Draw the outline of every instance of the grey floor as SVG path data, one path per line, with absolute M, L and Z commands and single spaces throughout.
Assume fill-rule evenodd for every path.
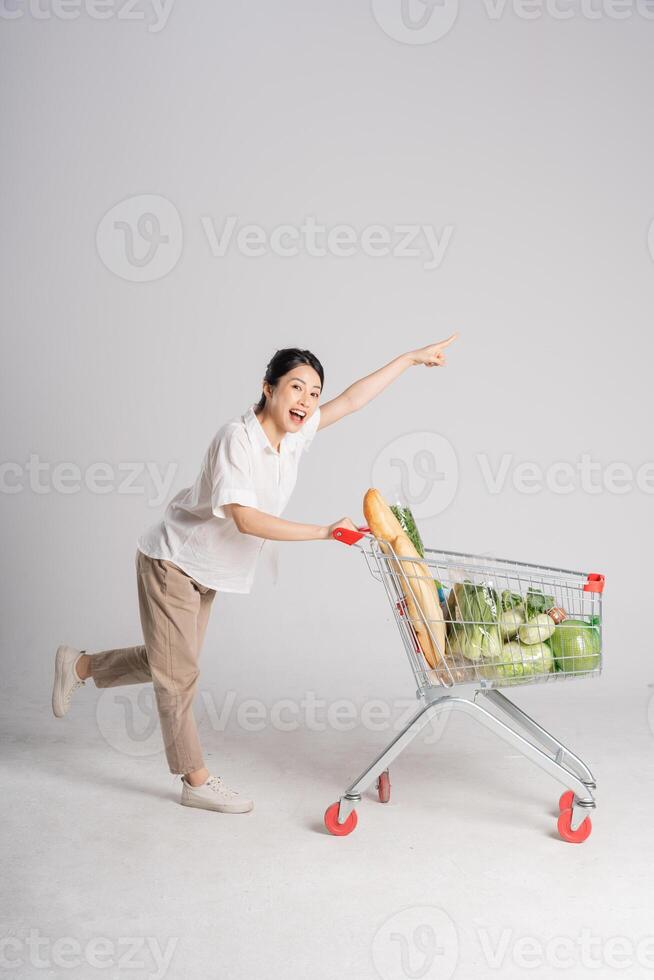
M 255 799 L 255 809 L 246 815 L 225 815 L 180 807 L 178 778 L 168 773 L 157 732 L 141 752 L 127 750 L 116 717 L 103 717 L 99 691 L 90 684 L 78 692 L 68 717 L 57 721 L 50 713 L 49 694 L 7 698 L 2 713 L 3 775 L 2 975 L 9 977 L 253 978 L 393 980 L 405 978 L 647 977 L 654 971 L 653 835 L 652 692 L 646 685 L 617 691 L 604 679 L 520 690 L 511 697 L 588 761 L 599 783 L 591 838 L 583 845 L 567 845 L 556 836 L 557 799 L 563 787 L 469 719 L 452 717 L 441 731 L 425 730 L 391 768 L 392 802 L 382 806 L 369 791 L 358 809 L 358 827 L 350 837 L 334 838 L 323 831 L 322 813 L 393 735 L 357 727 L 350 731 L 243 731 L 235 724 L 222 733 L 201 724 L 209 767 Z

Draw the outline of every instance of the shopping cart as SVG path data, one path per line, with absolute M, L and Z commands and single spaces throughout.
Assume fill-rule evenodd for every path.
M 585 763 L 498 690 L 530 683 L 547 683 L 600 675 L 602 667 L 602 595 L 605 576 L 470 554 L 425 548 L 423 560 L 396 555 L 390 542 L 374 537 L 366 526 L 356 531 L 338 527 L 333 533 L 334 538 L 361 551 L 373 577 L 383 584 L 417 683 L 418 709 L 411 720 L 324 814 L 326 829 L 335 836 L 349 835 L 357 825 L 356 805 L 374 781 L 380 802 L 390 800 L 389 765 L 434 717 L 458 710 L 474 717 L 567 787 L 559 802 L 558 832 L 565 841 L 581 844 L 590 834 L 596 781 Z M 438 596 L 439 608 L 427 619 L 418 599 L 427 589 Z M 469 687 L 468 695 L 444 690 Z

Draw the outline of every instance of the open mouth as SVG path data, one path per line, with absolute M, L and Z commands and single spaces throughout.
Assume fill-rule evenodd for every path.
M 302 414 L 301 410 L 290 410 L 289 413 L 292 419 L 297 423 L 302 423 L 306 417 L 306 413 Z

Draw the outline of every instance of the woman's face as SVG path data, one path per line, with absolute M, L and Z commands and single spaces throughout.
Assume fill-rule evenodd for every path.
M 264 388 L 267 396 L 269 413 L 283 430 L 289 432 L 297 432 L 305 425 L 307 420 L 314 412 L 318 404 L 321 391 L 320 377 L 316 371 L 308 365 L 300 364 L 281 377 L 274 388 L 266 384 Z

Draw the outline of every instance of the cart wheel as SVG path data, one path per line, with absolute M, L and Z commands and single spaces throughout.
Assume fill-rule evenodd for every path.
M 386 770 L 380 774 L 377 783 L 377 788 L 379 800 L 382 803 L 386 803 L 390 801 L 391 788 L 389 771 Z
M 575 794 L 573 790 L 568 790 L 561 795 L 559 802 L 559 811 L 561 812 L 566 809 L 572 808 Z
M 355 810 L 352 811 L 344 823 L 338 823 L 339 801 L 328 807 L 324 815 L 324 824 L 329 833 L 335 836 L 345 836 L 351 833 L 355 828 L 357 824 L 357 814 Z
M 568 808 L 561 811 L 557 823 L 558 831 L 562 839 L 571 843 L 583 843 L 590 835 L 592 828 L 590 817 L 586 817 L 576 830 L 571 830 L 572 808 Z

